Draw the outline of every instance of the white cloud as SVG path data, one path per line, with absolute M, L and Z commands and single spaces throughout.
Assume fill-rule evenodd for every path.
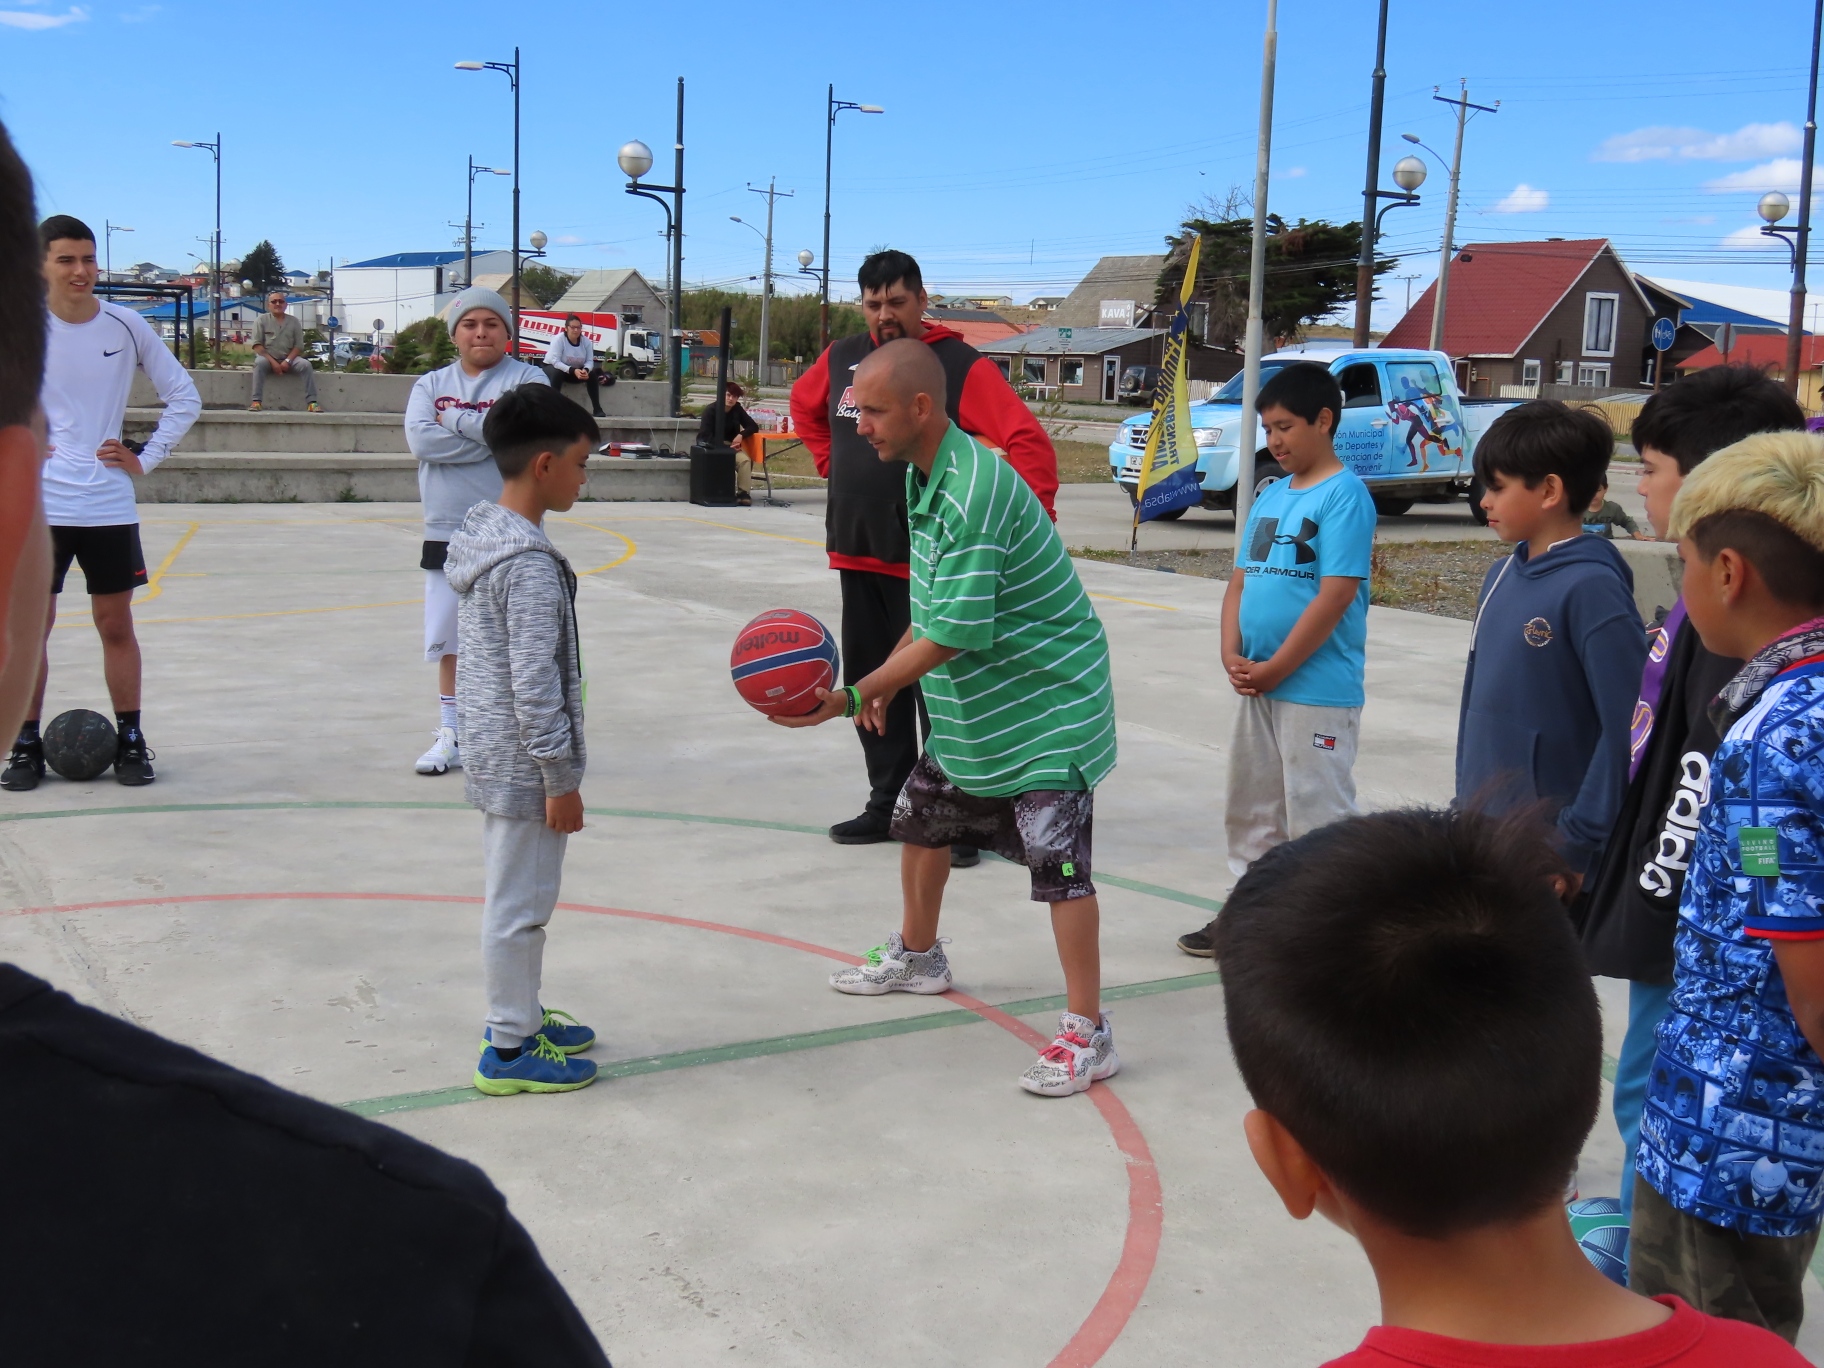
M 45 30 L 87 20 L 88 12 L 85 7 L 74 6 L 62 15 L 46 14 L 15 10 L 0 10 L 0 25 L 27 30 Z
M 580 245 L 584 240 L 579 236 L 571 234 L 560 235 L 554 240 L 561 245 Z
M 1732 133 L 1718 134 L 1695 128 L 1654 126 L 1612 136 L 1604 141 L 1591 156 L 1595 161 L 1636 162 L 1655 160 L 1748 160 L 1798 151 L 1804 143 L 1800 129 L 1790 122 L 1748 124 Z
M 1756 225 L 1748 225 L 1732 231 L 1721 240 L 1719 246 L 1727 250 L 1744 251 L 1758 251 L 1766 249 L 1774 245 L 1768 236 L 1763 235 L 1760 227 Z
M 1801 158 L 1779 158 L 1706 182 L 1703 188 L 1709 193 L 1763 192 L 1776 189 L 1791 192 L 1798 191 L 1802 166 Z
M 1296 179 L 1305 177 L 1308 173 L 1306 168 L 1302 166 L 1295 166 L 1284 170 L 1277 173 L 1280 179 Z
M 1491 207 L 1489 212 L 1503 214 L 1530 213 L 1541 212 L 1548 208 L 1550 200 L 1549 194 L 1546 190 L 1533 187 L 1521 182 L 1508 194 Z

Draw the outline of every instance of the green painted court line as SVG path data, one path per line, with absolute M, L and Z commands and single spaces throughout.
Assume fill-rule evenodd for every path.
M 623 1078 L 770 1056 L 983 1022 L 984 1018 L 968 1009 L 946 1009 L 904 1018 L 616 1061 L 603 1065 L 597 1073 L 600 1078 Z M 371 1117 L 486 1100 L 486 1096 L 467 1085 L 354 1101 L 341 1106 L 358 1115 Z M 1104 1000 L 1120 1001 L 1215 985 L 1220 979 L 1215 971 L 1111 987 L 1103 991 Z M 1031 1015 L 1062 1010 L 1066 999 L 1061 995 L 994 1004 L 1009 1015 Z

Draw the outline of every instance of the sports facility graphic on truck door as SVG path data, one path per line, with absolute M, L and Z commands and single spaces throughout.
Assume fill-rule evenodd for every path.
M 1463 459 L 1463 428 L 1456 406 L 1435 365 L 1427 362 L 1388 362 L 1387 371 L 1392 395 L 1387 404 L 1387 412 L 1400 431 L 1392 449 L 1390 474 L 1458 471 Z

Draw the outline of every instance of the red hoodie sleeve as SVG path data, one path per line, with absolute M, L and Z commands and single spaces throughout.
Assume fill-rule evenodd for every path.
M 829 474 L 831 433 L 828 415 L 830 386 L 827 349 L 793 385 L 790 397 L 790 413 L 793 430 L 810 452 L 820 476 L 827 479 Z
M 1028 484 L 1055 523 L 1054 499 L 1059 486 L 1057 457 L 1048 434 L 991 360 L 983 356 L 972 366 L 966 378 L 958 410 L 959 425 L 970 434 L 1004 452 L 1007 460 Z M 794 390 L 794 416 L 798 396 Z

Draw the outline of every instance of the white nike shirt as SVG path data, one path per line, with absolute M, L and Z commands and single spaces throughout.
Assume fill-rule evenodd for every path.
M 139 522 L 133 480 L 125 471 L 104 465 L 96 455 L 105 440 L 119 439 L 135 371 L 143 369 L 165 404 L 163 414 L 139 461 L 148 473 L 163 461 L 201 413 L 200 396 L 188 373 L 139 314 L 112 303 L 99 301 L 99 313 L 85 324 L 70 324 L 48 314 L 48 344 L 41 400 L 47 421 L 49 453 L 43 467 L 42 484 L 47 522 L 52 526 L 114 526 Z

